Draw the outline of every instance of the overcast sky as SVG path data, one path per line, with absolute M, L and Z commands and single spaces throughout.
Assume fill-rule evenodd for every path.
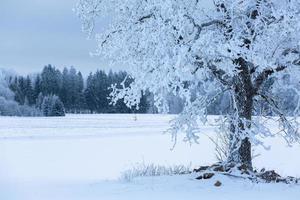
M 75 7 L 77 0 L 0 0 L 0 68 L 12 69 L 20 73 L 26 73 L 39 72 L 45 64 L 52 64 L 59 68 L 74 66 L 79 69 L 85 74 L 98 68 L 107 68 L 106 64 L 99 57 L 93 58 L 89 56 L 89 52 L 92 52 L 96 47 L 95 42 L 86 40 L 86 36 L 81 31 L 81 25 L 79 20 L 72 10 Z

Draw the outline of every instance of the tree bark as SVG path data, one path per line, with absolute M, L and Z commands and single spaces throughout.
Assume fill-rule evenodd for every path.
M 236 102 L 239 110 L 238 113 L 238 120 L 236 123 L 235 119 L 232 119 L 230 131 L 231 131 L 230 140 L 229 158 L 229 162 L 234 162 L 235 164 L 242 165 L 251 170 L 252 170 L 252 162 L 251 147 L 251 143 L 249 140 L 249 138 L 245 132 L 246 130 L 251 128 L 251 116 L 253 105 L 253 99 L 252 97 L 248 98 L 242 98 L 245 96 L 239 96 L 240 93 L 239 93 L 235 95 Z M 240 97 L 245 100 L 241 101 Z
M 239 68 L 240 72 L 234 79 L 234 96 L 235 106 L 234 111 L 238 119 L 231 119 L 230 136 L 230 143 L 228 161 L 239 165 L 243 165 L 246 169 L 253 170 L 252 164 L 251 143 L 247 134 L 247 130 L 251 129 L 251 124 L 253 108 L 253 99 L 255 95 L 251 79 L 251 75 L 248 63 L 241 58 L 240 58 L 235 61 Z

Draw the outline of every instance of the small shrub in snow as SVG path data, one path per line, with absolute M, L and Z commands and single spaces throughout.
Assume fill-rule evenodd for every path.
M 121 174 L 121 180 L 128 181 L 130 181 L 135 178 L 139 177 L 164 176 L 179 175 L 191 173 L 191 165 L 187 166 L 181 165 L 165 166 L 153 164 L 146 164 L 142 163 L 144 164 L 139 164 L 132 168 L 125 171 Z

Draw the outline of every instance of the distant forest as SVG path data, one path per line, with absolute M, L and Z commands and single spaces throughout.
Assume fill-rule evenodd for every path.
M 115 105 L 111 105 L 110 94 L 112 90 L 109 86 L 116 84 L 118 88 L 125 79 L 124 85 L 128 85 L 134 80 L 127 78 L 127 73 L 123 71 L 117 72 L 110 71 L 107 74 L 104 70 L 99 70 L 94 73 L 90 73 L 85 80 L 81 72 L 76 70 L 74 67 L 66 68 L 61 71 L 50 65 L 46 65 L 43 69 L 41 73 L 30 76 L 11 76 L 9 79 L 9 88 L 14 94 L 14 100 L 20 104 L 18 105 L 25 105 L 36 108 L 42 111 L 42 115 L 47 116 L 64 116 L 63 112 L 70 113 L 141 113 L 154 112 L 151 103 L 151 96 L 148 92 L 143 94 L 139 105 L 139 109 L 127 107 L 122 100 L 118 101 Z M 50 108 L 52 106 L 56 107 L 52 112 Z
M 134 80 L 124 71 L 115 72 L 111 71 L 107 72 L 100 70 L 89 74 L 85 79 L 81 72 L 72 67 L 63 69 L 62 71 L 50 65 L 46 65 L 40 73 L 26 76 L 19 76 L 0 69 L 0 115 L 11 116 L 63 116 L 67 113 L 158 113 L 154 105 L 154 99 L 153 94 L 144 91 L 137 110 L 136 107 L 129 108 L 121 99 L 114 106 L 111 102 L 110 95 L 112 91 L 111 86 L 121 87 L 122 84 L 127 86 Z M 207 110 L 207 114 L 218 115 L 223 114 L 227 114 L 230 104 L 230 96 L 226 93 L 217 97 L 214 90 L 209 95 L 213 100 Z M 296 102 L 296 96 L 294 92 L 290 90 L 273 91 L 272 95 L 278 99 L 282 108 L 289 114 L 297 107 Z M 170 114 L 177 114 L 181 112 L 184 106 L 184 100 L 171 93 L 166 93 L 166 97 Z M 261 112 L 268 112 L 269 106 L 256 99 L 254 103 L 259 105 L 254 114 L 258 114 Z M 270 87 L 271 84 L 266 83 L 264 87 Z M 197 91 L 203 90 L 200 84 Z M 289 78 L 285 77 L 287 83 Z M 269 115 L 272 115 L 270 110 Z

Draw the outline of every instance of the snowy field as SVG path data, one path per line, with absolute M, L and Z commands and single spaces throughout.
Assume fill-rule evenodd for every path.
M 215 177 L 208 181 L 201 181 L 195 180 L 196 174 L 179 176 L 147 177 L 136 178 L 129 182 L 119 179 L 122 172 L 141 163 L 148 164 L 157 164 L 168 166 L 181 164 L 195 166 L 215 163 L 214 146 L 205 135 L 200 138 L 200 144 L 191 146 L 180 141 L 174 150 L 170 150 L 173 144 L 168 134 L 163 134 L 168 128 L 168 123 L 174 116 L 168 115 L 69 115 L 64 118 L 34 118 L 0 117 L 0 200 L 82 200 L 155 199 L 220 199 L 224 200 L 245 199 L 300 199 L 300 186 L 290 186 L 282 184 L 257 184 L 246 181 L 220 177 Z M 253 160 L 256 167 L 261 168 L 274 169 L 284 175 L 300 176 L 300 145 L 296 145 L 292 148 L 287 147 L 283 141 L 277 138 L 267 139 L 266 144 L 272 145 L 270 152 L 260 148 L 255 149 L 255 153 L 260 155 Z M 205 134 L 213 135 L 214 126 L 208 125 L 201 128 Z M 212 186 L 216 180 L 220 180 L 224 184 L 219 188 Z

